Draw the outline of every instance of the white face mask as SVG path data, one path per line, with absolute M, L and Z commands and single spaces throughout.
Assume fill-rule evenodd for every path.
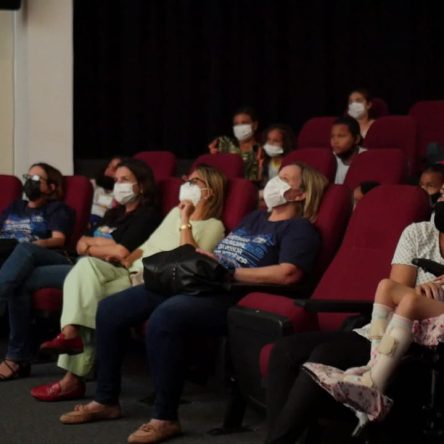
M 198 204 L 202 197 L 202 193 L 201 189 L 197 184 L 193 184 L 189 182 L 185 182 L 187 183 L 182 184 L 180 188 L 179 197 L 179 201 L 191 201 L 194 206 Z
M 266 143 L 263 147 L 264 150 L 269 157 L 275 157 L 280 155 L 284 152 L 283 148 L 279 146 Z
M 127 182 L 122 183 L 115 183 L 113 190 L 114 198 L 119 204 L 124 205 L 132 201 L 137 197 L 133 189 L 134 184 Z
M 360 118 L 361 117 L 365 114 L 366 109 L 364 104 L 360 102 L 351 102 L 348 106 L 348 114 L 352 117 L 356 119 Z
M 237 140 L 241 142 L 245 140 L 247 140 L 253 136 L 253 129 L 251 124 L 241 124 L 233 126 L 233 132 Z
M 284 181 L 278 176 L 268 181 L 265 187 L 263 192 L 264 200 L 269 211 L 276 207 L 284 204 L 288 202 L 284 195 L 291 187 L 288 183 Z

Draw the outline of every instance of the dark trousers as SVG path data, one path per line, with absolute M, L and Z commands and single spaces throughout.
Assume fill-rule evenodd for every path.
M 177 295 L 167 298 L 148 291 L 141 285 L 115 294 L 100 302 L 96 318 L 97 364 L 97 380 L 96 401 L 105 404 L 112 404 L 118 402 L 121 383 L 121 366 L 126 346 L 127 331 L 130 326 L 140 323 L 149 318 L 146 334 L 146 343 L 151 375 L 153 379 L 156 395 L 152 418 L 170 420 L 176 420 L 178 416 L 178 407 L 185 379 L 186 361 L 186 342 L 188 337 L 197 335 L 208 336 L 220 336 L 226 334 L 228 308 L 235 303 L 237 297 L 228 294 L 202 297 L 186 295 Z
M 314 332 L 300 333 L 284 338 L 277 342 L 271 353 L 268 374 L 267 398 L 268 434 L 266 442 L 270 444 L 287 444 L 294 443 L 306 428 L 320 417 L 345 408 L 334 400 L 329 394 L 315 383 L 308 374 L 301 369 L 301 365 L 306 362 L 315 362 L 333 366 L 344 370 L 350 367 L 365 365 L 369 361 L 370 347 L 370 342 L 354 332 L 342 332 Z

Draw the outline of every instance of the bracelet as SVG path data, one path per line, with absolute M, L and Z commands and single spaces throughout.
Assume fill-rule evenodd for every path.
M 186 229 L 191 230 L 192 230 L 192 226 L 189 222 L 188 224 L 184 224 L 179 227 L 179 231 L 182 231 Z

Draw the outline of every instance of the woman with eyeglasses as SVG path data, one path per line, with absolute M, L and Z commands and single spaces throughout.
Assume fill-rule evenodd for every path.
M 95 356 L 94 337 L 97 306 L 101 300 L 114 293 L 130 288 L 132 284 L 132 276 L 141 275 L 143 267 L 142 258 L 163 251 L 171 250 L 187 243 L 211 252 L 224 235 L 224 227 L 219 219 L 222 214 L 226 181 L 223 175 L 211 166 L 199 165 L 180 188 L 179 199 L 180 203 L 170 211 L 161 224 L 144 243 L 129 256 L 115 264 L 90 257 L 80 259 L 66 278 L 63 289 L 64 300 L 61 321 L 62 331 L 56 338 L 42 344 L 41 349 L 60 353 L 58 366 L 67 371 L 61 380 L 33 388 L 31 392 L 32 396 L 42 401 L 52 401 L 82 397 L 85 392 L 84 377 L 88 376 L 94 368 Z
M 24 219 L 17 219 L 10 215 L 2 223 L 6 233 L 14 233 L 14 227 L 18 227 L 24 241 L 18 244 L 0 269 L 0 301 L 8 302 L 10 333 L 6 358 L 0 364 L 0 382 L 29 375 L 30 363 L 33 354 L 30 330 L 32 292 L 42 288 L 62 288 L 64 280 L 73 266 L 67 255 L 46 247 L 62 247 L 73 223 L 73 212 L 54 198 L 62 196 L 62 177 L 59 172 L 44 164 L 36 164 L 29 170 L 24 187 L 29 203 L 22 203 Z M 77 242 L 77 254 L 82 255 L 91 255 L 106 263 L 117 263 L 127 257 L 131 251 L 147 238 L 157 226 L 160 219 L 155 200 L 156 191 L 152 171 L 144 162 L 134 159 L 122 160 L 117 169 L 114 190 L 116 206 L 106 213 L 100 225 L 93 227 L 89 236 L 84 236 Z M 41 238 L 34 240 L 37 235 L 32 232 L 41 233 Z M 29 209 L 39 208 L 41 213 L 34 212 Z M 27 217 L 30 221 L 28 229 L 26 224 Z

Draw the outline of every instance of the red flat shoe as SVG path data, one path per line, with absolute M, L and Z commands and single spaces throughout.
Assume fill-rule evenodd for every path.
M 82 353 L 84 348 L 83 343 L 81 337 L 77 337 L 70 339 L 66 339 L 63 333 L 60 333 L 56 338 L 45 342 L 40 345 L 40 350 L 45 351 L 49 351 L 60 354 L 66 354 L 73 355 L 77 354 Z
M 62 393 L 62 389 L 59 382 L 53 382 L 51 383 L 35 387 L 31 389 L 31 395 L 35 398 L 41 401 L 51 402 L 65 400 L 69 400 L 76 399 L 84 397 L 85 393 L 85 382 L 79 382 L 79 385 L 74 389 L 68 392 Z

